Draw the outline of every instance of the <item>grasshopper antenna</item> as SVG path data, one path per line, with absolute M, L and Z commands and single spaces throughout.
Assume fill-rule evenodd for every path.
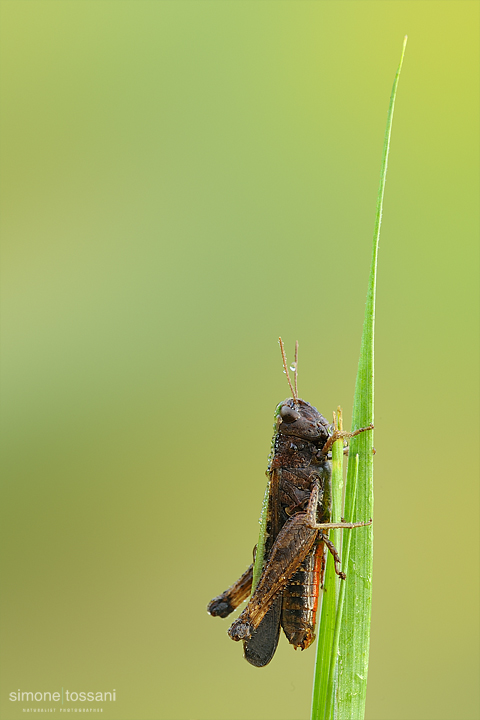
M 287 377 L 287 380 L 294 400 L 298 400 L 298 396 L 296 392 L 296 386 L 294 391 L 294 388 L 292 385 L 288 370 L 287 360 L 284 348 L 284 345 L 281 337 L 279 337 L 279 342 L 282 356 L 284 371 Z M 298 341 L 296 344 L 296 355 L 297 357 L 298 345 Z M 296 385 L 296 371 L 295 373 L 295 387 Z
M 298 398 L 298 350 L 299 346 L 298 339 L 295 344 L 295 351 L 294 372 L 294 382 L 295 394 L 297 400 Z

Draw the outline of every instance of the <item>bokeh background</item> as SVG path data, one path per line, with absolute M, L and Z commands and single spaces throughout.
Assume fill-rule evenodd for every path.
M 275 404 L 289 395 L 276 342 L 281 333 L 291 357 L 295 338 L 300 341 L 300 393 L 329 417 L 339 403 L 350 418 L 365 298 L 381 153 L 389 96 L 405 32 L 409 42 L 397 100 L 379 260 L 376 360 L 376 485 L 374 598 L 367 716 L 368 720 L 469 720 L 477 717 L 477 492 L 478 308 L 478 2 L 441 1 L 303 2 L 93 0 L 12 2 L 1 3 L 2 222 L 3 626 L 0 713 L 3 720 L 24 717 L 21 705 L 7 701 L 11 690 L 116 690 L 117 701 L 105 707 L 103 717 L 121 720 L 294 720 L 308 717 L 315 650 L 296 654 L 284 639 L 272 664 L 262 671 L 249 666 L 225 633 L 229 622 L 208 617 L 205 604 L 246 569 L 256 539 Z

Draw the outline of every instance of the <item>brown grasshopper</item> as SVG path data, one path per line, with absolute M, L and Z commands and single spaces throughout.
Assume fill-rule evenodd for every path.
M 332 553 L 336 573 L 344 580 L 346 575 L 340 570 L 340 557 L 334 545 L 327 537 L 330 528 L 353 528 L 369 525 L 372 521 L 352 523 L 331 523 L 331 474 L 330 453 L 333 443 L 340 438 L 351 437 L 374 427 L 361 428 L 351 433 L 332 429 L 326 419 L 311 405 L 298 397 L 297 384 L 298 360 L 298 342 L 295 349 L 294 387 L 289 377 L 283 343 L 279 338 L 283 363 L 292 395 L 276 407 L 272 451 L 267 473 L 270 477 L 264 562 L 261 577 L 244 610 L 229 628 L 228 633 L 233 640 L 243 640 L 245 657 L 249 663 L 258 667 L 266 666 L 275 654 L 281 626 L 290 643 L 305 650 L 314 641 L 316 614 L 320 587 L 322 583 L 325 564 L 325 547 Z M 212 616 L 227 617 L 252 591 L 253 562 L 245 573 L 228 589 L 209 603 L 208 611 Z

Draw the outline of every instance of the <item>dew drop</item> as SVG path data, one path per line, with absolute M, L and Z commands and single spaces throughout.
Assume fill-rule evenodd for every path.
M 293 373 L 296 369 L 296 363 L 292 363 L 290 366 L 290 369 Z

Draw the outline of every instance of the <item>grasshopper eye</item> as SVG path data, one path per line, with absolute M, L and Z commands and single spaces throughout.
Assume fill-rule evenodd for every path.
M 301 416 L 294 409 L 287 405 L 283 405 L 280 411 L 280 415 L 283 421 L 287 423 L 292 423 L 297 420 Z

